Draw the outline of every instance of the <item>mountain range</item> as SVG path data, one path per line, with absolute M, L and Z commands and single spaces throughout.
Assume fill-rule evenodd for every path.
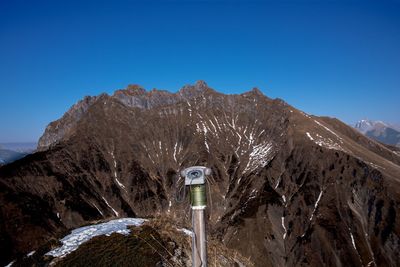
M 388 124 L 381 121 L 364 120 L 360 120 L 353 126 L 358 130 L 365 135 L 373 139 L 386 144 L 395 146 L 400 147 L 400 127 L 393 125 Z
M 37 144 L 35 143 L 0 143 L 0 165 L 3 165 L 11 162 L 21 158 L 31 153 L 36 150 Z
M 334 118 L 312 116 L 293 107 L 282 100 L 269 98 L 256 88 L 238 95 L 228 95 L 217 92 L 202 81 L 186 86 L 176 93 L 159 90 L 148 91 L 137 85 L 131 85 L 110 95 L 104 94 L 85 98 L 74 105 L 60 119 L 49 124 L 39 142 L 37 152 L 0 168 L 0 265 L 20 259 L 33 250 L 43 251 L 46 244 L 65 235 L 72 229 L 104 220 L 127 217 L 145 218 L 151 221 L 163 220 L 174 226 L 190 227 L 190 209 L 188 195 L 181 202 L 175 197 L 182 193 L 183 181 L 179 176 L 180 170 L 190 166 L 201 165 L 211 168 L 212 174 L 207 180 L 207 226 L 209 239 L 221 246 L 235 252 L 238 258 L 248 259 L 246 266 L 397 266 L 400 261 L 400 150 L 372 140 L 353 128 Z M 59 259 L 59 265 L 77 258 Z M 78 256 L 85 257 L 88 247 L 91 243 Z M 166 231 L 160 230 L 156 235 L 162 235 Z

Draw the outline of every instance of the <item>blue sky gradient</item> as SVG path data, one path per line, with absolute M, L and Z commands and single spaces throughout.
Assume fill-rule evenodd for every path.
M 269 97 L 283 99 L 295 107 L 312 114 L 336 117 L 349 124 L 363 118 L 377 119 L 400 124 L 400 1 L 238 1 L 167 1 L 37 1 L 1 0 L 0 5 L 0 142 L 36 141 L 49 122 L 59 118 L 72 105 L 86 95 L 97 95 L 103 92 L 110 93 L 131 83 L 143 85 L 146 89 L 158 88 L 175 92 L 183 86 L 201 79 L 217 90 L 226 93 L 241 93 L 257 86 Z

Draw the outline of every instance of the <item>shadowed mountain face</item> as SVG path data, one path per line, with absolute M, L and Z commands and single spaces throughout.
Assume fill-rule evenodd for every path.
M 208 232 L 228 247 L 235 249 L 259 266 L 394 266 L 399 262 L 400 226 L 399 216 L 400 188 L 400 153 L 367 138 L 352 128 L 335 119 L 310 116 L 277 99 L 269 99 L 256 89 L 240 95 L 225 95 L 212 90 L 202 81 L 192 86 L 185 86 L 177 94 L 154 90 L 148 92 L 135 85 L 118 91 L 112 96 L 104 95 L 86 98 L 72 107 L 61 119 L 49 125 L 39 143 L 39 152 L 0 168 L 0 235 L 1 263 L 7 263 L 22 254 L 33 250 L 54 236 L 91 221 L 111 217 L 168 217 L 172 221 L 189 224 L 189 199 L 180 204 L 174 199 L 182 183 L 178 176 L 179 170 L 192 165 L 204 165 L 213 169 L 208 181 Z

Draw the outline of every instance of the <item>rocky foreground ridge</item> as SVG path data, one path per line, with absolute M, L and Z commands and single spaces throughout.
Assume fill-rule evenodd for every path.
M 298 110 L 279 99 L 269 99 L 257 89 L 238 95 L 224 95 L 210 88 L 203 82 L 183 87 L 178 93 L 154 90 L 147 91 L 136 85 L 117 91 L 111 96 L 104 94 L 94 97 L 87 97 L 73 106 L 62 118 L 49 124 L 39 143 L 39 152 L 0 168 L 0 263 L 6 263 L 33 250 L 70 229 L 98 220 L 117 217 L 166 218 L 172 222 L 190 225 L 188 198 L 182 202 L 175 200 L 183 184 L 178 175 L 180 169 L 194 165 L 204 165 L 211 168 L 213 174 L 208 181 L 209 198 L 208 217 L 209 234 L 228 248 L 235 250 L 257 266 L 397 266 L 400 261 L 400 220 L 399 216 L 400 188 L 400 157 L 399 152 L 370 139 L 336 119 L 312 116 Z

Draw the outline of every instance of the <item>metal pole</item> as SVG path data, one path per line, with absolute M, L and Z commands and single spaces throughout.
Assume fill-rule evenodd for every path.
M 211 169 L 201 166 L 193 166 L 185 169 L 181 172 L 181 176 L 185 178 L 185 185 L 190 186 L 190 193 L 192 213 L 192 225 L 193 229 L 192 244 L 192 267 L 207 267 L 207 249 L 206 232 L 205 219 L 206 197 L 206 188 L 205 184 L 206 180 L 206 175 L 211 175 Z
M 204 211 L 205 207 L 192 207 L 192 220 L 194 235 L 192 238 L 192 262 L 193 260 L 192 267 L 207 267 L 207 250 L 206 237 L 205 220 Z
M 192 225 L 194 234 L 192 238 L 192 267 L 207 267 L 207 249 L 206 238 L 205 219 L 206 197 L 206 186 L 203 184 L 199 184 L 191 186 L 191 197 L 192 219 Z

